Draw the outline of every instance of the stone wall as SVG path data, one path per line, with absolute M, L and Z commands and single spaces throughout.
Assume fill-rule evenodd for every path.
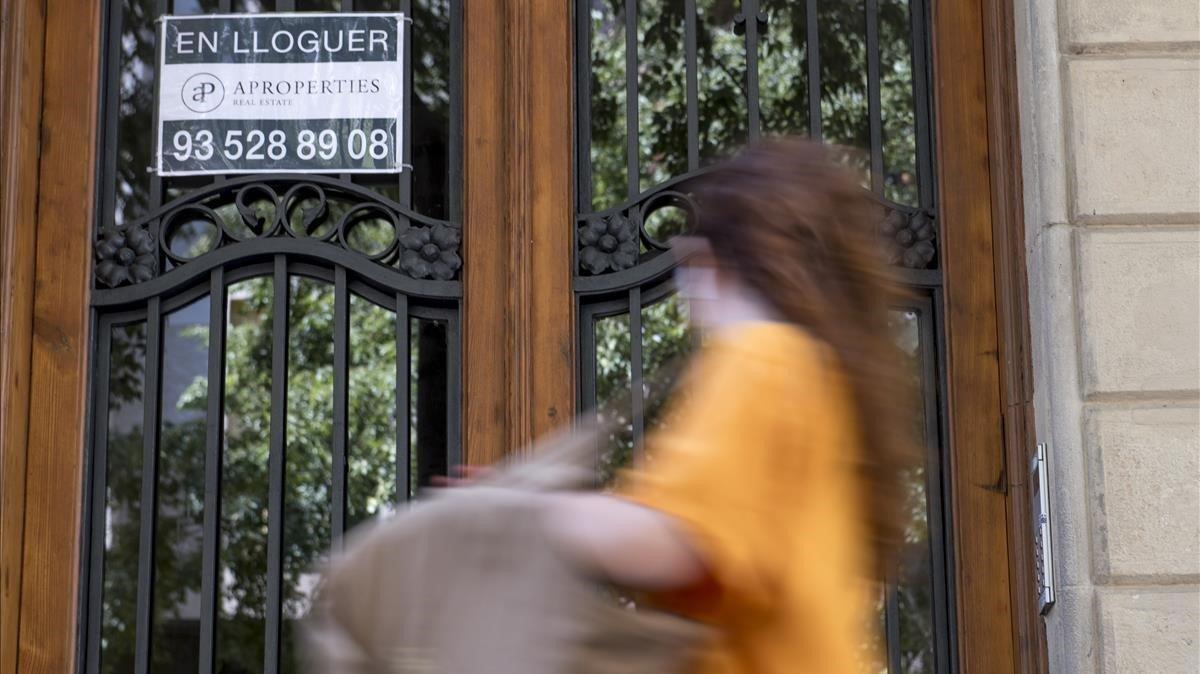
M 1195 0 L 1017 0 L 1028 262 L 1039 440 L 1049 443 L 1058 600 L 1046 619 L 1052 672 L 1200 672 L 1200 3 Z

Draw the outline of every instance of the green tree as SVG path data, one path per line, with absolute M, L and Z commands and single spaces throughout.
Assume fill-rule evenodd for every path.
M 254 278 L 235 288 L 226 343 L 225 455 L 222 469 L 219 652 L 223 672 L 252 672 L 261 669 L 265 615 L 272 294 L 269 281 Z M 330 548 L 330 439 L 332 435 L 332 294 L 325 284 L 296 280 L 292 286 L 284 570 L 284 614 L 289 620 L 304 613 L 313 581 L 308 571 Z M 155 667 L 170 672 L 189 660 L 188 604 L 199 590 L 207 381 L 201 375 L 173 405 L 191 413 L 190 420 L 162 427 L 156 535 Z M 384 511 L 394 499 L 395 316 L 355 297 L 353 313 L 348 517 L 352 524 Z M 643 190 L 688 171 L 683 0 L 641 0 L 638 18 L 638 185 Z M 103 634 L 105 672 L 129 672 L 133 654 L 143 438 L 140 423 L 117 424 L 109 442 Z M 144 137 L 152 124 L 155 3 L 151 0 L 124 0 L 118 79 L 115 209 L 117 223 L 132 221 L 149 211 L 151 147 Z M 590 130 L 591 206 L 600 210 L 627 200 L 624 1 L 591 0 Z M 450 215 L 444 184 L 451 173 L 440 158 L 449 131 L 448 2 L 414 2 L 414 158 L 426 162 L 413 191 L 418 209 L 437 218 Z M 699 139 L 702 162 L 711 162 L 747 140 L 744 38 L 733 30 L 738 0 L 698 0 Z M 822 129 L 826 140 L 861 148 L 868 146 L 864 1 L 824 0 L 819 3 Z M 908 4 L 905 0 L 879 0 L 885 195 L 899 203 L 916 204 L 915 134 Z M 803 3 L 792 0 L 761 0 L 768 24 L 759 46 L 759 93 L 763 134 L 804 132 L 808 129 L 807 44 Z M 932 670 L 924 478 L 918 471 L 912 481 L 910 549 L 901 572 L 901 647 L 906 671 Z M 597 390 L 601 411 L 626 423 L 600 470 L 608 476 L 628 460 L 634 441 L 629 425 L 630 339 L 628 317 L 612 317 L 596 324 Z M 647 428 L 663 422 L 664 375 L 695 343 L 682 303 L 672 298 L 642 310 L 642 335 Z M 145 334 L 133 327 L 114 331 L 110 419 L 141 408 Z M 193 183 L 168 184 L 169 196 L 183 194 Z M 662 225 L 660 238 L 681 226 L 676 217 Z M 214 11 L 216 2 L 196 0 L 196 11 Z M 391 10 L 397 3 L 381 0 L 369 9 Z M 204 344 L 208 331 L 196 327 L 191 337 Z M 397 187 L 380 185 L 376 189 L 395 199 Z M 848 155 L 850 161 L 867 173 L 862 156 Z M 258 204 L 264 216 L 273 217 L 273 205 Z M 219 211 L 231 221 L 237 215 L 228 205 Z
M 267 512 L 273 296 L 270 279 L 257 278 L 232 286 L 226 357 L 218 628 L 220 671 L 251 672 L 261 669 L 267 593 Z M 285 672 L 295 668 L 292 623 L 306 612 L 314 582 L 313 567 L 328 553 L 331 543 L 331 459 L 333 392 L 333 292 L 329 284 L 293 277 L 289 309 L 287 451 L 285 487 L 283 593 Z M 207 378 L 199 374 L 177 400 L 164 402 L 195 413 L 189 422 L 163 425 L 160 441 L 155 559 L 154 663 L 156 671 L 175 671 L 197 647 L 196 596 L 200 589 L 207 392 Z M 353 296 L 350 386 L 347 518 L 351 525 L 389 511 L 396 500 L 395 314 Z M 140 424 L 113 435 L 109 443 L 108 504 L 112 542 L 105 555 L 104 670 L 112 672 L 127 671 L 133 654 L 140 515 L 142 430 Z M 112 387 L 116 416 L 122 407 L 141 410 L 145 343 L 144 328 L 114 332 Z M 186 337 L 206 345 L 208 325 L 188 327 Z
M 688 172 L 686 107 L 685 8 L 683 0 L 639 0 L 636 20 L 637 72 L 638 187 L 642 191 Z M 642 335 L 631 335 L 628 315 L 603 318 L 595 326 L 598 414 L 619 424 L 601 463 L 602 477 L 610 477 L 629 460 L 634 446 L 629 398 L 632 337 L 642 339 L 647 429 L 661 422 L 662 385 L 655 388 L 655 378 L 695 344 L 682 303 L 670 299 L 642 310 Z M 590 206 L 597 211 L 630 200 L 627 170 L 626 3 L 622 0 L 590 0 L 590 18 Z M 825 141 L 849 148 L 844 160 L 862 173 L 864 185 L 870 185 L 866 8 L 864 0 L 822 0 L 818 5 L 821 130 Z M 743 8 L 739 0 L 696 0 L 699 148 L 702 164 L 714 161 L 748 140 L 748 92 L 746 88 L 746 41 L 735 29 L 735 18 Z M 882 0 L 878 2 L 883 196 L 899 204 L 917 205 L 918 197 L 910 10 L 908 0 Z M 793 0 L 760 0 L 758 5 L 767 19 L 757 48 L 762 134 L 807 134 L 810 126 L 807 27 L 804 3 Z M 909 477 L 911 523 L 898 572 L 902 665 L 906 671 L 931 671 L 933 639 L 928 534 L 923 472 L 915 469 Z M 916 383 L 919 374 L 914 317 L 897 314 L 897 333 Z M 662 222 L 647 222 L 647 230 L 661 240 L 685 228 L 681 217 L 674 213 Z

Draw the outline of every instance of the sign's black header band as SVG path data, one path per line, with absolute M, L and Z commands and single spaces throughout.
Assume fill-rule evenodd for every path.
M 166 17 L 164 21 L 164 61 L 165 65 L 216 63 L 242 64 L 259 63 L 386 62 L 397 62 L 399 49 L 400 15 L 264 15 L 208 17 L 204 16 Z

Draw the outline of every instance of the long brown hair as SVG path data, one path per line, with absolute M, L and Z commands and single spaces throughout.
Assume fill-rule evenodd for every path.
M 882 214 L 853 173 L 835 163 L 831 147 L 799 139 L 776 139 L 753 145 L 717 167 L 701 182 L 696 192 L 700 207 L 696 233 L 707 240 L 721 272 L 727 271 L 756 292 L 787 321 L 801 326 L 833 349 L 848 380 L 857 409 L 864 450 L 858 461 L 866 497 L 868 521 L 879 563 L 889 558 L 902 536 L 906 509 L 902 473 L 916 458 L 909 386 L 889 330 L 888 311 L 903 294 L 889 276 L 875 227 Z

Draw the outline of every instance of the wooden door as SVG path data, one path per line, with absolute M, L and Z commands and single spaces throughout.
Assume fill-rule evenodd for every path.
M 936 223 L 934 256 L 912 252 L 909 276 L 925 298 L 899 312 L 924 370 L 930 459 L 926 466 L 927 515 L 943 528 L 929 544 L 929 639 L 906 647 L 896 587 L 880 601 L 889 629 L 881 635 L 893 664 L 918 661 L 929 671 L 1029 671 L 1044 668 L 1042 633 L 1032 598 L 1026 495 L 1019 479 L 1026 461 L 1029 399 L 1010 5 L 1003 0 L 960 3 L 867 1 L 835 12 L 828 3 L 759 0 L 446 3 L 447 64 L 460 79 L 447 115 L 448 185 L 458 184 L 457 197 L 448 198 L 445 225 L 462 225 L 460 290 L 385 281 L 338 252 L 326 270 L 298 249 L 264 246 L 258 262 L 209 268 L 202 282 L 137 300 L 96 283 L 94 242 L 115 207 L 111 168 L 118 145 L 104 125 L 115 118 L 110 65 L 122 46 L 111 37 L 123 3 L 52 3 L 18 0 L 3 9 L 3 249 L 2 486 L 0 672 L 58 672 L 87 667 L 96 647 L 94 581 L 95 503 L 97 408 L 108 376 L 96 354 L 110 354 L 114 329 L 138 320 L 166 326 L 172 311 L 204 296 L 228 299 L 227 285 L 262 272 L 296 298 L 292 275 L 328 283 L 333 332 L 347 336 L 361 301 L 421 320 L 460 326 L 437 341 L 459 364 L 436 371 L 444 389 L 423 413 L 448 416 L 442 434 L 411 441 L 457 448 L 395 485 L 453 461 L 489 462 L 587 408 L 628 416 L 627 447 L 654 419 L 643 392 L 651 369 L 683 332 L 658 339 L 662 326 L 679 326 L 679 307 L 670 302 L 670 255 L 654 255 L 668 232 L 686 220 L 686 178 L 722 149 L 710 126 L 716 104 L 700 95 L 760 84 L 780 50 L 799 50 L 798 93 L 786 89 L 772 101 L 746 87 L 733 105 L 737 139 L 785 130 L 862 143 L 868 182 L 910 229 Z M 839 139 L 837 122 L 821 116 L 844 114 L 814 79 L 839 77 L 803 56 L 803 45 L 821 43 L 822 27 L 855 32 L 863 71 L 861 134 Z M 883 87 L 871 79 L 896 67 L 895 54 L 877 46 L 886 39 L 905 41 L 912 85 L 913 172 L 920 175 L 909 202 L 880 143 L 889 132 Z M 602 82 L 624 96 L 595 99 L 592 77 L 598 53 L 611 72 L 658 72 L 664 52 L 678 55 L 676 120 L 652 121 L 664 111 L 641 102 L 639 87 L 653 92 L 653 76 Z M 165 1 L 124 5 L 169 11 L 355 8 L 355 2 Z M 633 263 L 585 251 L 586 227 L 634 228 L 642 241 Z M 233 198 L 252 181 L 156 187 L 155 205 L 201 193 Z M 641 141 L 665 123 L 677 123 L 682 144 L 645 148 Z M 712 79 L 713 48 L 739 57 L 723 84 Z M 630 409 L 605 409 L 607 392 L 623 386 L 633 391 Z M 645 40 L 676 45 L 640 52 L 617 39 L 641 31 Z M 214 666 L 212 617 L 198 636 L 207 666 Z M 422 333 L 397 329 L 393 354 L 408 353 Z M 286 629 L 277 592 L 267 647 Z M 644 32 L 662 12 L 673 12 L 668 33 Z M 353 368 L 354 349 L 331 350 L 334 362 Z M 352 400 L 351 378 L 342 378 L 334 398 Z M 332 521 L 347 523 L 345 485 Z M 394 204 L 425 188 L 400 184 Z M 600 114 L 609 114 L 608 135 L 594 133 Z M 211 550 L 214 525 L 199 520 Z M 164 271 L 195 262 L 163 259 Z M 136 616 L 146 625 L 154 614 L 143 605 Z M 233 326 L 215 311 L 208 325 Z M 902 10 L 903 36 L 894 32 L 896 11 Z M 346 419 L 354 408 L 344 405 L 330 417 Z M 330 184 L 330 192 L 374 196 Z M 416 436 L 397 432 L 397 448 Z M 410 389 L 396 385 L 395 405 Z M 212 583 L 197 589 L 214 600 Z
M 508 352 L 506 385 L 477 370 L 496 405 L 466 419 L 480 438 L 490 429 L 497 445 L 510 447 L 562 419 L 563 406 L 625 419 L 614 462 L 630 452 L 653 421 L 654 369 L 690 342 L 672 293 L 666 236 L 687 223 L 687 181 L 725 147 L 772 132 L 801 133 L 864 149 L 866 183 L 893 216 L 898 272 L 923 298 L 897 311 L 897 322 L 923 372 L 928 454 L 923 478 L 928 534 L 923 587 L 905 594 L 893 583 L 881 601 L 890 667 L 912 671 L 1036 671 L 1044 669 L 1044 636 L 1034 597 L 1028 499 L 1023 480 L 1032 429 L 1011 11 L 1008 2 L 773 2 L 769 0 L 658 2 L 576 2 L 572 15 L 552 1 L 493 10 L 507 32 L 486 56 L 493 64 L 506 54 L 506 101 L 500 127 L 513 175 L 491 193 L 507 197 L 511 220 L 497 244 L 511 249 L 508 270 L 499 265 L 474 291 L 485 302 L 506 288 L 506 313 L 494 306 L 488 333 L 496 353 Z M 903 167 L 884 149 L 898 114 L 910 114 L 911 156 Z M 629 251 L 597 250 L 594 239 L 607 235 L 637 244 Z M 780 94 L 780 54 L 795 61 L 791 90 Z M 807 55 L 807 45 L 834 41 L 825 64 Z M 901 603 L 923 592 L 925 617 L 916 618 Z M 857 98 L 860 126 L 846 122 L 847 97 Z M 897 103 L 896 73 L 905 71 L 908 101 Z M 735 97 L 723 119 L 713 98 Z M 737 127 L 722 137 L 713 124 Z M 862 72 L 837 72 L 854 63 Z

